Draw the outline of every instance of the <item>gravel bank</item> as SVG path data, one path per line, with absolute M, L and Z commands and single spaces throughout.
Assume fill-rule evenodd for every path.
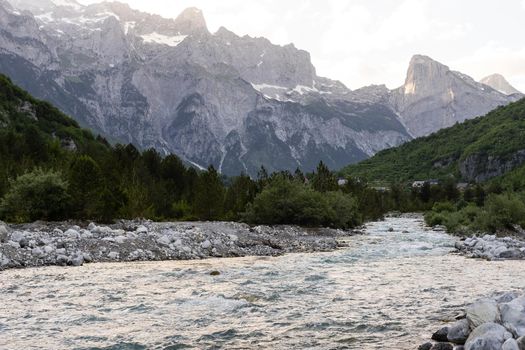
M 0 221 L 0 270 L 11 268 L 33 267 L 50 265 L 79 266 L 85 263 L 94 262 L 202 259 L 212 257 L 273 256 L 293 252 L 310 252 L 331 251 L 342 245 L 337 238 L 353 235 L 357 232 L 328 229 L 306 229 L 294 226 L 261 226 L 251 227 L 247 224 L 228 222 L 202 222 L 160 223 L 148 221 L 122 221 L 112 226 L 102 226 L 92 223 L 86 225 L 66 223 L 46 223 L 38 222 L 30 224 L 9 226 Z

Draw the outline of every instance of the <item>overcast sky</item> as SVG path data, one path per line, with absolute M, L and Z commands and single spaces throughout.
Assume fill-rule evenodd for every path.
M 340 80 L 352 89 L 371 84 L 385 84 L 390 88 L 398 87 L 403 83 L 408 63 L 413 53 L 425 54 L 478 80 L 492 73 L 501 73 L 518 89 L 525 93 L 525 0 L 295 0 L 120 0 L 128 3 L 134 8 L 168 17 L 175 17 L 186 7 L 194 6 L 203 9 L 209 28 L 214 33 L 221 25 L 240 35 L 263 36 L 280 45 L 294 43 L 296 47 L 309 51 L 319 75 Z M 100 2 L 97 0 L 79 0 L 83 3 Z

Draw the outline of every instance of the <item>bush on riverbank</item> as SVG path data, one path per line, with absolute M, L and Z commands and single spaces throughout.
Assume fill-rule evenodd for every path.
M 463 200 L 455 204 L 448 202 L 441 202 L 434 205 L 431 211 L 427 212 L 425 216 L 425 220 L 430 226 L 443 225 L 451 232 L 462 233 L 479 231 L 486 232 L 496 232 L 502 230 L 512 230 L 514 225 L 519 225 L 525 228 L 525 197 L 523 193 L 506 192 L 499 194 L 491 194 L 487 197 L 482 206 L 479 206 L 474 203 L 469 203 Z
M 281 178 L 273 181 L 256 197 L 253 203 L 248 205 L 244 218 L 248 223 L 263 224 L 295 224 L 305 226 L 327 226 L 341 228 L 351 228 L 360 224 L 360 220 L 355 199 L 350 196 L 341 192 L 331 191 L 323 193 L 316 191 L 312 188 L 296 180 Z

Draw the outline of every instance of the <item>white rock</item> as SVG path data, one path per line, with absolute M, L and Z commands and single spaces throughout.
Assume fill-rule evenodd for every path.
M 501 350 L 520 350 L 520 349 L 516 340 L 511 338 L 506 341 L 505 342 L 502 347 Z
M 41 257 L 41 256 L 45 255 L 41 248 L 37 247 L 32 249 L 31 254 L 37 257 Z
M 19 243 L 21 240 L 25 238 L 25 234 L 23 232 L 17 231 L 13 231 L 10 237 L 10 241 Z
M 164 235 L 156 239 L 159 244 L 166 245 L 170 245 L 171 241 L 171 239 L 166 235 Z
M 72 267 L 73 266 L 82 266 L 84 262 L 84 256 L 81 254 L 79 254 L 70 259 Z
M 525 335 L 525 296 L 515 298 L 515 299 L 507 303 L 500 304 L 501 319 L 502 323 L 506 329 L 510 332 L 517 338 Z
M 479 326 L 485 323 L 494 322 L 500 322 L 500 315 L 497 303 L 493 300 L 489 299 L 482 299 L 467 307 L 466 310 L 467 319 L 470 325 L 470 329 L 474 329 Z
M 65 255 L 66 253 L 66 249 L 64 248 L 58 248 L 60 249 L 56 249 L 56 254 L 59 255 Z
M 208 240 L 206 240 L 201 243 L 201 248 L 204 249 L 209 249 L 211 246 L 211 242 Z
M 123 236 L 117 236 L 115 237 L 114 238 L 114 242 L 118 243 L 119 244 L 123 244 L 127 239 L 127 237 Z
M 4 254 L 0 253 L 0 267 L 3 267 L 9 264 L 11 260 L 6 257 L 2 255 Z
M 43 247 L 43 250 L 45 254 L 47 254 L 51 253 L 54 249 L 52 246 L 48 245 L 47 245 Z
M 508 333 L 504 327 L 498 324 L 489 322 L 490 323 L 485 323 L 477 327 L 473 330 L 469 336 L 465 345 L 465 350 L 501 350 L 501 348 L 504 343 L 508 338 Z
M 70 228 L 64 233 L 67 237 L 76 239 L 80 238 L 80 234 L 77 230 Z
M 114 251 L 112 251 L 107 255 L 108 257 L 109 258 L 113 260 L 118 260 L 119 258 L 119 253 Z
M 7 225 L 1 221 L 0 222 L 0 243 L 7 241 L 7 238 L 8 234 Z
M 137 233 L 146 233 L 148 232 L 148 228 L 143 225 L 139 225 L 135 231 Z

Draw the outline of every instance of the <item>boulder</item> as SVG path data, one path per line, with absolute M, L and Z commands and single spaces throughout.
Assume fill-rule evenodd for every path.
M 485 323 L 477 327 L 472 331 L 467 340 L 465 344 L 465 350 L 501 350 L 502 346 L 509 337 L 509 334 L 504 327 L 498 324 L 491 322 Z
M 418 347 L 418 350 L 429 350 L 431 349 L 433 344 L 429 342 L 428 342 L 424 344 L 423 344 Z
M 449 341 L 455 344 L 464 344 L 466 341 L 470 333 L 469 323 L 467 319 L 461 319 L 450 326 L 448 332 L 447 337 Z
M 62 254 L 58 254 L 56 258 L 56 264 L 59 265 L 64 266 L 68 264 L 69 258 L 66 256 Z
M 119 253 L 114 251 L 112 251 L 107 255 L 109 259 L 116 260 L 120 259 L 119 258 Z
M 516 340 L 519 348 L 521 350 L 525 350 L 525 336 L 523 336 L 521 337 Z
M 471 305 L 466 308 L 467 319 L 469 323 L 470 329 L 474 329 L 479 326 L 483 324 L 492 322 L 497 323 L 500 321 L 500 315 L 497 303 L 491 299 L 483 299 L 477 301 Z
M 201 248 L 204 249 L 209 249 L 211 246 L 211 242 L 208 240 L 206 240 L 201 243 Z
M 19 231 L 15 231 L 14 233 L 13 231 L 10 237 L 10 241 L 15 242 L 19 242 L 26 237 L 24 233 Z
M 72 228 L 69 228 L 64 234 L 69 238 L 77 239 L 80 238 L 80 233 L 76 230 Z
M 37 247 L 32 249 L 31 254 L 37 257 L 43 257 L 41 256 L 45 255 L 43 251 L 40 247 Z
M 503 326 L 517 338 L 520 337 L 525 336 L 525 295 L 514 299 L 507 303 L 500 304 L 501 319 Z
M 444 342 L 441 342 L 434 344 L 431 349 L 432 350 L 453 350 L 453 345 L 449 343 Z
M 161 244 L 162 245 L 169 245 L 171 244 L 171 240 L 167 235 L 163 235 L 157 239 L 157 243 Z
M 448 327 L 444 327 L 434 333 L 431 338 L 433 340 L 440 342 L 447 342 L 448 340 L 447 336 L 449 329 Z
M 135 231 L 137 233 L 147 233 L 148 231 L 147 227 L 143 226 L 145 225 L 140 225 L 140 227 L 139 225 Z
M 10 259 L 5 256 L 1 253 L 0 254 L 0 267 L 2 267 L 2 268 L 6 266 L 10 263 Z
M 4 222 L 0 221 L 0 243 L 8 242 L 7 241 L 8 231 L 7 226 Z
M 520 259 L 518 258 L 522 257 L 522 252 L 518 249 L 512 248 L 514 249 L 509 249 L 499 254 L 499 258 L 504 259 Z
M 516 340 L 512 338 L 505 341 L 505 342 L 502 347 L 501 350 L 520 350 L 520 349 Z
M 70 259 L 70 262 L 72 266 L 82 266 L 84 262 L 84 256 L 82 254 L 78 254 Z

